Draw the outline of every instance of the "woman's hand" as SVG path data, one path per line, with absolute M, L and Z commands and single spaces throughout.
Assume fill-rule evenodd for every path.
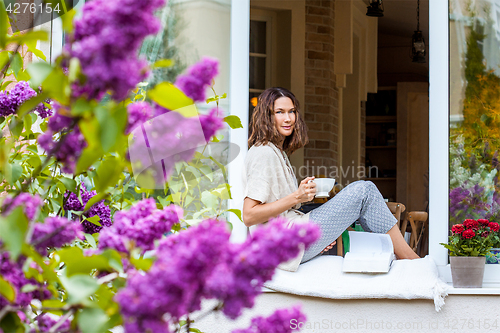
M 321 253 L 324 253 L 328 251 L 333 248 L 333 247 L 336 243 L 336 241 L 335 241 L 329 245 L 323 250 L 322 249 Z
M 296 192 L 296 199 L 298 199 L 300 203 L 305 202 L 307 202 L 313 200 L 314 196 L 315 196 L 317 191 L 316 188 L 316 184 L 312 181 L 316 177 L 308 177 L 301 181 L 301 182 L 297 191 Z

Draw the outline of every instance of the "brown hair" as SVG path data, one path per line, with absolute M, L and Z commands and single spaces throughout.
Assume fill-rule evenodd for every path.
M 300 108 L 299 103 L 294 94 L 285 88 L 277 87 L 267 89 L 259 95 L 257 104 L 253 112 L 250 127 L 251 133 L 248 142 L 249 148 L 254 145 L 264 145 L 270 143 L 277 144 L 281 138 L 275 126 L 274 115 L 274 104 L 276 100 L 282 97 L 286 97 L 290 98 L 296 111 L 296 116 L 294 129 L 291 135 L 285 138 L 283 145 L 283 149 L 289 156 L 298 149 L 304 147 L 308 142 L 307 127 L 300 113 Z

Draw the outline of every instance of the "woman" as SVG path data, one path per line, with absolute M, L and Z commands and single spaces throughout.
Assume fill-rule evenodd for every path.
M 374 184 L 368 181 L 359 181 L 351 183 L 326 203 L 306 214 L 297 211 L 301 204 L 314 198 L 316 191 L 316 184 L 310 181 L 315 177 L 306 177 L 298 187 L 295 175 L 288 158 L 290 154 L 308 143 L 307 131 L 305 123 L 300 114 L 298 101 L 291 92 L 283 88 L 269 88 L 260 95 L 252 116 L 250 137 L 248 143 L 250 148 L 246 157 L 243 175 L 245 191 L 244 195 L 243 218 L 245 225 L 252 226 L 267 222 L 271 218 L 281 215 L 292 223 L 303 223 L 310 220 L 319 225 L 322 233 L 319 240 L 296 258 L 279 267 L 286 270 L 295 271 L 299 264 L 309 260 L 330 248 L 345 229 L 357 220 L 365 231 L 390 234 L 396 256 L 400 259 L 412 259 L 419 258 L 411 249 L 403 238 L 397 226 L 397 221 L 387 207 L 380 193 Z

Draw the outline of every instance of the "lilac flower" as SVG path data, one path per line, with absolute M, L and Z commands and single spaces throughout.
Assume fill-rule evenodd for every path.
M 8 214 L 18 206 L 23 206 L 23 210 L 28 219 L 29 220 L 33 220 L 37 213 L 39 208 L 42 206 L 43 202 L 41 198 L 40 198 L 38 194 L 32 195 L 28 193 L 25 192 L 21 193 L 13 199 L 10 196 L 5 199 L 3 204 L 4 214 Z
M 29 86 L 28 82 L 24 81 L 19 81 L 12 90 L 8 93 L 5 91 L 0 91 L 0 115 L 4 117 L 11 115 L 16 113 L 19 106 L 32 97 L 36 96 L 36 92 Z
M 216 220 L 207 220 L 178 234 L 170 236 L 160 241 L 157 251 L 157 260 L 146 274 L 134 274 L 127 280 L 127 286 L 116 295 L 115 299 L 120 305 L 126 332 L 145 332 L 145 323 L 157 322 L 160 327 L 167 327 L 168 323 L 164 321 L 164 314 L 168 313 L 170 318 L 178 319 L 187 314 L 200 309 L 201 299 L 215 298 L 224 303 L 223 312 L 230 318 L 236 318 L 243 308 L 252 306 L 255 298 L 261 291 L 263 283 L 271 278 L 277 265 L 294 257 L 298 254 L 301 244 L 308 246 L 318 238 L 319 231 L 316 225 L 311 224 L 295 225 L 288 229 L 286 220 L 275 219 L 257 231 L 254 236 L 243 244 L 233 244 L 229 242 L 229 233 L 224 223 Z
M 154 15 L 154 11 L 165 4 L 163 0 L 150 1 L 146 0 L 95 0 L 84 5 L 81 18 L 75 21 L 74 35 L 70 36 L 67 48 L 71 56 L 79 59 L 82 70 L 86 77 L 86 82 L 81 82 L 76 92 L 78 94 L 86 94 L 88 98 L 95 98 L 100 99 L 107 90 L 112 91 L 113 99 L 120 100 L 125 98 L 130 90 L 139 82 L 147 77 L 147 61 L 137 59 L 138 49 L 146 36 L 157 32 L 160 28 L 160 23 Z
M 0 309 L 5 307 L 7 305 L 19 306 L 24 307 L 30 304 L 32 299 L 37 299 L 42 300 L 51 298 L 51 293 L 43 286 L 33 279 L 27 279 L 22 269 L 22 267 L 26 259 L 24 257 L 20 257 L 17 262 L 13 262 L 10 260 L 10 256 L 8 252 L 2 251 L 0 254 L 0 275 L 4 279 L 9 282 L 16 292 L 16 299 L 11 303 L 0 294 Z M 30 292 L 22 292 L 21 290 L 24 285 L 33 285 L 39 287 L 35 290 Z
M 47 154 L 54 155 L 56 159 L 62 163 L 62 171 L 68 173 L 74 172 L 78 160 L 83 150 L 87 145 L 86 141 L 78 126 L 73 127 L 72 131 L 68 131 L 74 119 L 65 115 L 68 111 L 57 102 L 53 102 L 52 105 L 56 112 L 53 116 L 50 117 L 48 124 L 49 129 L 37 138 L 38 142 L 41 147 L 46 150 Z M 54 141 L 53 136 L 59 132 L 61 132 L 58 141 Z M 63 140 L 62 144 L 58 144 L 60 140 Z
M 196 102 L 205 101 L 205 89 L 212 84 L 212 81 L 218 73 L 218 60 L 204 56 L 201 61 L 195 64 L 188 69 L 187 74 L 179 75 L 176 80 L 175 85 L 189 97 Z
M 34 328 L 32 328 L 30 332 L 33 333 L 49 333 L 51 328 L 57 323 L 59 319 L 55 319 L 49 316 L 48 314 L 42 313 L 41 315 L 37 316 L 36 321 L 36 322 L 38 326 L 38 330 Z M 71 327 L 71 323 L 69 319 L 65 319 L 67 320 L 58 328 L 57 332 L 61 333 L 70 332 Z
M 246 329 L 241 329 L 233 330 L 232 333 L 290 333 L 298 328 L 298 323 L 304 323 L 306 320 L 306 316 L 301 311 L 300 306 L 296 306 L 290 309 L 279 309 L 269 316 L 265 317 L 260 316 L 255 318 L 252 318 L 250 327 Z
M 99 241 L 99 249 L 113 248 L 121 252 L 127 252 L 128 244 L 133 243 L 144 251 L 150 250 L 154 248 L 154 241 L 161 238 L 165 233 L 169 232 L 174 224 L 178 223 L 183 214 L 182 210 L 179 206 L 171 205 L 166 207 L 162 210 L 157 209 L 154 199 L 146 199 L 137 203 L 127 211 L 120 211 L 115 214 L 113 226 L 103 231 L 100 236 Z
M 101 231 L 104 227 L 108 227 L 112 225 L 111 216 L 111 211 L 109 207 L 104 204 L 104 200 L 101 200 L 90 207 L 83 215 L 88 218 L 98 215 L 100 219 L 99 223 L 102 225 L 100 226 L 88 221 L 85 221 L 82 223 L 83 231 L 90 234 L 97 233 Z M 97 194 L 96 191 L 88 191 L 83 183 L 81 184 L 80 193 L 82 201 L 81 203 L 78 196 L 74 193 L 65 194 L 66 202 L 64 205 L 65 210 L 79 211 L 83 211 L 85 206 L 90 199 Z
M 213 108 L 209 113 L 208 115 L 200 115 L 199 120 L 200 118 L 201 127 L 202 127 L 206 142 L 207 140 L 207 143 L 210 139 L 217 131 L 218 130 L 222 128 L 224 123 L 222 119 L 217 116 L 217 112 L 218 112 L 217 108 Z
M 126 134 L 130 134 L 133 129 L 138 125 L 143 123 L 151 118 L 153 112 L 149 103 L 145 102 L 135 102 L 137 103 L 132 103 L 127 106 L 128 116 L 128 125 L 126 130 Z
M 71 242 L 76 238 L 82 238 L 82 227 L 78 222 L 70 221 L 63 217 L 48 217 L 44 223 L 36 223 L 34 229 L 32 239 L 32 243 L 36 244 L 35 247 L 37 251 L 43 255 L 47 255 L 47 247 L 60 247 Z
M 120 304 L 126 332 L 146 332 L 144 323 L 155 321 L 163 323 L 162 318 L 165 313 L 169 313 L 173 318 L 179 318 L 186 314 L 200 309 L 201 298 L 204 294 L 204 282 L 227 249 L 229 237 L 229 233 L 224 223 L 214 220 L 208 220 L 198 226 L 190 228 L 174 236 L 167 237 L 159 247 L 157 255 L 158 259 L 146 274 L 136 274 L 128 279 L 126 288 L 122 289 L 114 298 Z
M 291 228 L 287 227 L 288 222 L 282 218 L 272 219 L 265 227 L 258 228 L 249 239 L 242 244 L 235 244 L 228 250 L 229 254 L 223 264 L 228 267 L 217 269 L 207 282 L 208 294 L 224 302 L 223 313 L 233 319 L 239 316 L 243 308 L 253 306 L 255 297 L 259 294 L 264 282 L 271 279 L 275 269 L 280 263 L 288 261 L 298 255 L 300 246 L 307 247 L 319 238 L 319 230 L 315 224 L 294 224 Z M 234 277 L 228 277 L 230 271 Z

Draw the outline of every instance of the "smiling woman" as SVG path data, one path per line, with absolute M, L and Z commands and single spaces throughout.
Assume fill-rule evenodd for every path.
M 358 220 L 365 231 L 388 233 L 391 237 L 397 258 L 417 258 L 416 254 L 412 251 L 404 240 L 396 225 L 396 221 L 387 207 L 379 191 L 373 183 L 364 181 L 353 182 L 324 205 L 305 214 L 297 210 L 301 204 L 312 200 L 316 194 L 316 184 L 312 181 L 315 177 L 307 177 L 298 184 L 288 156 L 308 143 L 306 124 L 301 116 L 299 104 L 293 93 L 283 88 L 269 88 L 260 95 L 252 116 L 251 127 L 251 134 L 248 144 L 250 148 L 247 155 L 243 172 L 244 199 L 243 208 L 243 219 L 246 226 L 255 226 L 265 223 L 270 219 L 277 216 L 285 217 L 290 225 L 311 221 L 318 224 L 322 232 L 321 238 L 309 248 L 291 261 L 278 267 L 286 270 L 295 271 L 301 263 L 308 261 L 325 251 L 347 227 Z

